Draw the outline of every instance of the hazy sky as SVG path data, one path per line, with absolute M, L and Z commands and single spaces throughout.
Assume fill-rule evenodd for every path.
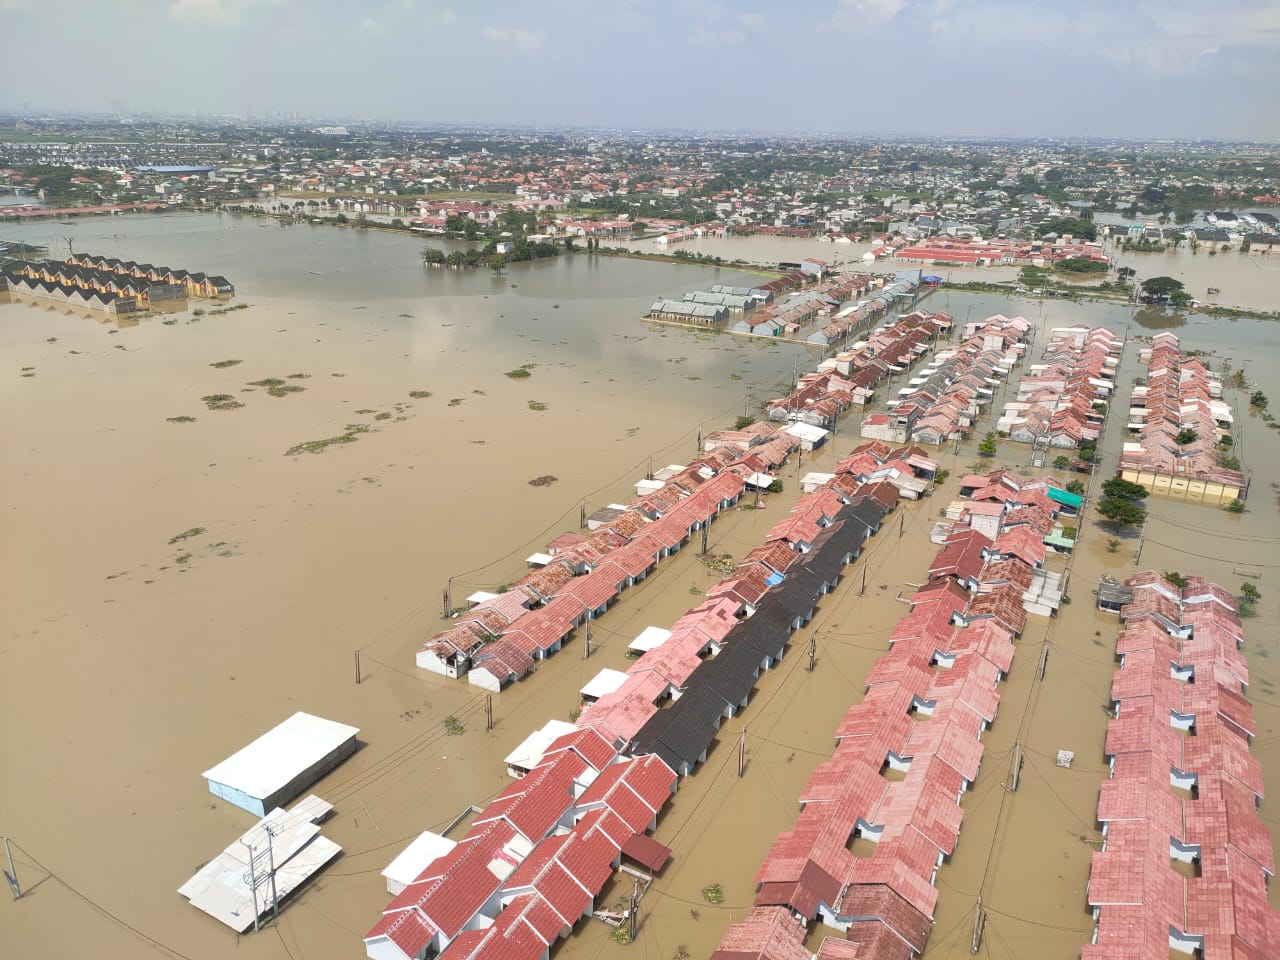
M 269 114 L 281 110 L 307 116 L 417 121 L 488 122 L 622 127 L 1003 135 L 1280 138 L 1280 0 L 609 0 L 0 0 L 4 37 L 0 108 Z

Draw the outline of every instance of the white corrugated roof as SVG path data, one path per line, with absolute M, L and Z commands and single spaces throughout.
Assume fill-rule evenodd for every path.
M 583 687 L 580 692 L 583 697 L 590 697 L 598 699 L 619 689 L 628 677 L 628 673 L 608 668 L 604 668 Z
M 546 749 L 557 739 L 567 733 L 573 732 L 576 728 L 574 724 L 566 721 L 551 719 L 542 728 L 531 733 L 503 760 L 508 766 L 529 770 L 540 762 Z
M 418 877 L 433 861 L 450 852 L 457 842 L 427 830 L 421 834 L 398 855 L 391 862 L 382 872 L 383 876 L 393 881 L 407 885 L 415 881 Z
M 298 712 L 239 751 L 202 774 L 208 780 L 223 784 L 258 799 L 266 798 L 292 780 L 301 772 L 319 761 L 360 732 L 357 728 L 302 712 Z
M 655 626 L 647 626 L 628 646 L 629 650 L 645 652 L 662 645 L 671 635 L 671 631 Z

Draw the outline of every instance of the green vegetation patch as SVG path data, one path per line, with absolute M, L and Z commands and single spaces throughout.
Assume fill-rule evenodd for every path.
M 194 417 L 184 415 L 182 416 L 170 417 L 166 418 L 166 421 L 172 423 L 192 423 L 196 422 L 196 418 Z
M 432 396 L 432 392 L 427 390 L 411 390 L 408 394 L 410 398 L 417 399 L 427 399 Z
M 215 394 L 204 396 L 200 399 L 207 404 L 208 409 L 220 411 L 234 410 L 245 406 L 232 396 L 227 394 Z
M 359 435 L 369 432 L 369 426 L 365 424 L 348 424 L 343 434 L 323 439 L 308 441 L 296 444 L 285 451 L 285 456 L 295 456 L 305 453 L 319 454 L 323 452 L 330 446 L 355 442 Z
M 214 368 L 220 369 L 232 367 L 241 363 L 242 361 L 238 359 L 228 359 L 212 363 L 209 365 Z
M 507 378 L 514 379 L 526 379 L 532 376 L 529 366 L 525 365 L 508 371 L 504 374 Z
M 260 380 L 248 382 L 250 386 L 267 388 L 267 392 L 270 396 L 281 397 L 293 393 L 303 392 L 305 388 L 296 384 L 289 384 L 285 380 L 277 378 L 265 378 Z
M 547 404 L 536 400 L 528 400 L 528 409 L 537 412 L 542 412 L 548 409 Z
M 720 883 L 711 883 L 703 888 L 701 892 L 703 897 L 708 903 L 715 904 L 721 904 L 724 900 L 724 895 Z
M 192 527 L 170 538 L 168 542 L 170 545 L 181 542 L 188 539 L 199 536 L 207 532 L 205 527 Z

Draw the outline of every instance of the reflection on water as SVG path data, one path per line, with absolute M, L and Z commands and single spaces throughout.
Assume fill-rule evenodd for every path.
M 1165 330 L 1185 327 L 1187 319 L 1185 314 L 1178 311 L 1147 306 L 1135 311 L 1133 315 L 1133 321 L 1143 328 L 1150 330 Z

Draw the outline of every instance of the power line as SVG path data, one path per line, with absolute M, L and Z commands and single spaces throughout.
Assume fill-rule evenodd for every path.
M 194 960 L 190 956 L 146 933 L 93 899 L 43 864 L 28 851 L 15 842 L 11 841 L 12 845 L 17 849 L 32 863 L 67 890 L 95 911 L 128 931 L 136 937 L 155 949 L 179 960 Z

